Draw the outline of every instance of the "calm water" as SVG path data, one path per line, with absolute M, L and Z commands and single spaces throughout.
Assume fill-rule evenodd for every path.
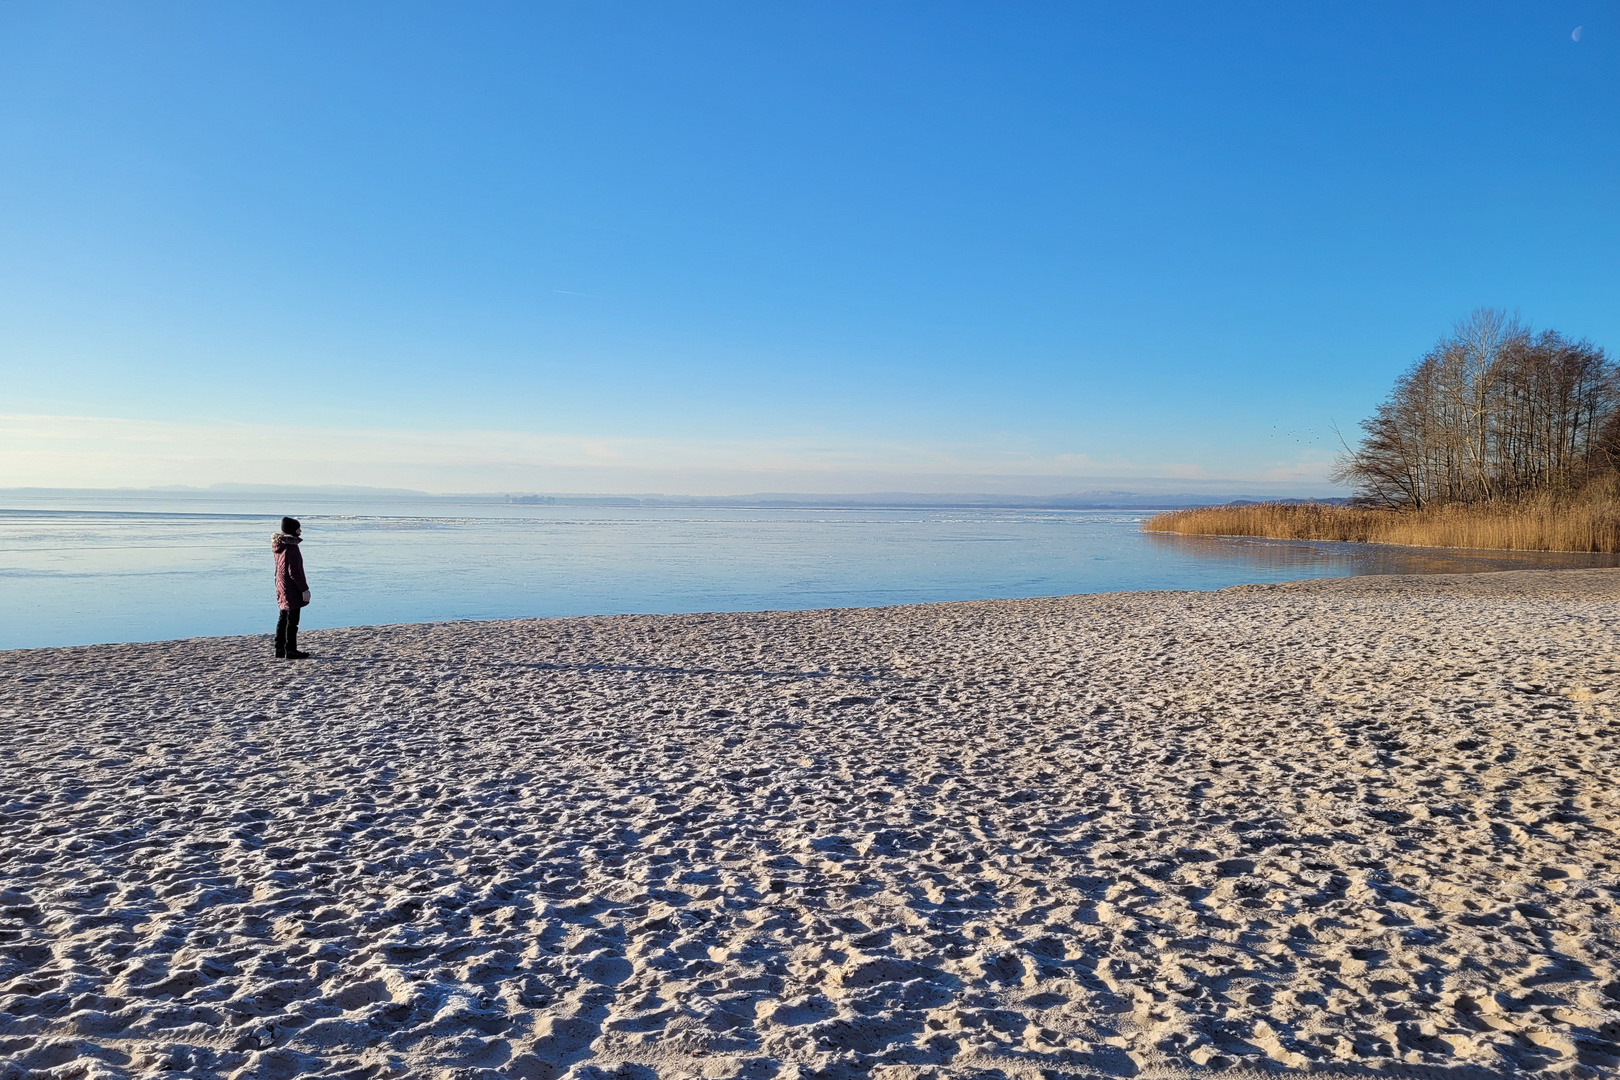
M 1214 589 L 1242 583 L 1375 573 L 1446 572 L 1540 566 L 1615 565 L 1615 558 L 1464 553 L 1337 544 L 1168 537 L 1140 533 L 1144 513 L 1091 511 L 674 509 L 529 506 L 449 500 L 349 503 L 303 499 L 288 507 L 304 520 L 304 554 L 315 602 L 304 614 L 304 628 L 419 621 L 611 613 L 815 608 L 1146 589 Z M 150 498 L 71 505 L 48 498 L 0 504 L 0 648 L 268 632 L 275 620 L 269 539 L 281 512 L 257 498 L 159 501 Z

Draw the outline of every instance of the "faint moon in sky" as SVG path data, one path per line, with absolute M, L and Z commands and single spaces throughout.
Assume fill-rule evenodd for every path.
M 1584 28 L 1583 24 L 1582 26 L 1577 26 L 1572 32 L 1571 37 L 1573 41 L 1578 42 L 1581 38 Z

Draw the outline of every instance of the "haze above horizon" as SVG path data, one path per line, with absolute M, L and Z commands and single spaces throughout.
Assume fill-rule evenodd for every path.
M 1067 5 L 624 6 L 218 5 L 9 2 L 0 18 L 0 488 L 340 484 L 447 491 L 1057 493 L 1098 487 L 1336 495 L 1325 466 L 1402 370 L 1468 310 L 1490 304 L 1603 346 L 1618 343 L 1620 21 L 1613 3 L 1134 8 Z

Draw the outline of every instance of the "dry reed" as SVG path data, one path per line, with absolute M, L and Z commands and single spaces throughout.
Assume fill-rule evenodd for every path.
M 1144 531 L 1201 535 L 1248 536 L 1282 539 L 1345 541 L 1432 547 L 1509 550 L 1620 553 L 1620 500 L 1610 482 L 1562 500 L 1548 495 L 1511 503 L 1454 504 L 1417 511 L 1371 509 L 1318 504 L 1265 503 L 1194 508 L 1158 514 L 1143 524 Z

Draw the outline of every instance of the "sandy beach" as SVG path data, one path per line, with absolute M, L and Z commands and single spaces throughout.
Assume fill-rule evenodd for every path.
M 1067 1077 L 1306 1071 L 1366 1076 L 1612 1076 L 1620 1071 L 1620 569 L 1321 581 L 1200 593 L 1133 593 L 857 610 L 409 625 L 307 632 L 308 663 L 275 662 L 264 637 L 0 652 L 0 1076 L 682 1077 Z

